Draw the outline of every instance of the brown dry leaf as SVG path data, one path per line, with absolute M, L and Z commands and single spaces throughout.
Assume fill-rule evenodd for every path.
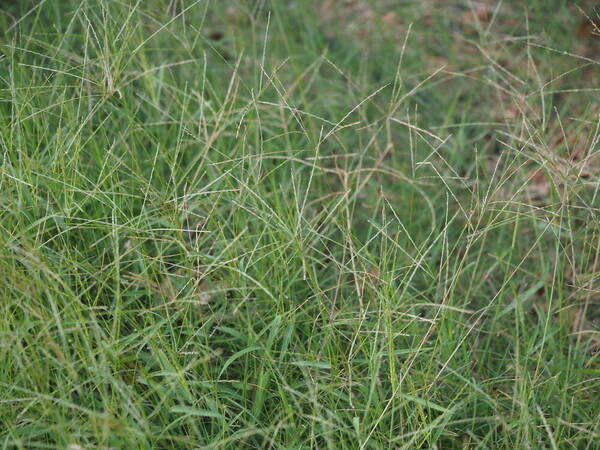
M 460 18 L 461 23 L 464 25 L 474 26 L 478 21 L 480 24 L 484 23 L 488 23 L 491 19 L 493 15 L 493 6 L 487 3 L 480 2 L 473 4 L 472 9 L 466 11 L 461 14 Z
M 390 11 L 381 16 L 381 20 L 382 20 L 384 24 L 391 28 L 396 28 L 400 26 L 400 19 L 397 14 L 393 11 Z
M 587 38 L 596 36 L 596 37 L 600 36 L 600 19 L 594 20 L 588 20 L 586 19 L 580 23 L 576 31 L 576 36 L 580 38 Z
M 368 272 L 369 277 L 373 280 L 375 280 L 379 279 L 380 275 L 380 274 L 379 270 L 375 267 L 371 267 Z
M 521 112 L 518 107 L 515 103 L 510 103 L 504 112 L 504 119 L 508 119 L 512 120 L 517 118 L 521 116 Z
M 224 37 L 224 33 L 222 31 L 218 30 L 213 30 L 215 31 L 211 31 L 208 35 L 209 39 L 216 41 L 218 41 L 220 40 Z
M 600 54 L 600 16 L 595 16 L 593 17 L 587 14 L 583 10 L 579 9 L 579 12 L 585 15 L 585 19 L 580 22 L 575 31 L 575 34 L 579 41 L 577 51 L 584 56 L 587 56 L 596 59 L 598 54 Z

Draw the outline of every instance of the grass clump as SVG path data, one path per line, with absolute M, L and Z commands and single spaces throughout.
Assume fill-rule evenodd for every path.
M 597 448 L 600 441 L 599 277 L 600 269 L 598 74 L 597 38 L 577 31 L 580 22 L 597 20 L 593 9 L 565 1 L 495 2 L 241 1 L 171 1 L 66 0 L 2 4 L 0 82 L 0 443 L 7 448 Z

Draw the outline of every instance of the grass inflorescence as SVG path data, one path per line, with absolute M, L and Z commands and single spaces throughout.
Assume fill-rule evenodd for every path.
M 0 446 L 10 448 L 597 448 L 600 441 L 600 185 L 597 10 L 567 1 L 367 1 L 50 0 L 1 3 L 0 29 Z

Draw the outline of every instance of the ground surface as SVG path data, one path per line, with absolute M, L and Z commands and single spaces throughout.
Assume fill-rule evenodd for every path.
M 595 2 L 547 1 L 360 1 L 27 0 L 0 4 L 0 444 L 5 448 L 547 448 L 600 448 L 600 266 L 599 43 Z

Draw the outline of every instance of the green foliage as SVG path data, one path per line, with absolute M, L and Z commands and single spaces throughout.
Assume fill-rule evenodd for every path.
M 367 2 L 151 0 L 49 1 L 2 3 L 0 47 L 0 405 L 0 445 L 8 448 L 597 448 L 600 441 L 599 335 L 600 247 L 597 69 L 594 38 L 577 39 L 574 30 L 584 15 L 568 2 L 508 2 L 483 12 L 470 2 Z

